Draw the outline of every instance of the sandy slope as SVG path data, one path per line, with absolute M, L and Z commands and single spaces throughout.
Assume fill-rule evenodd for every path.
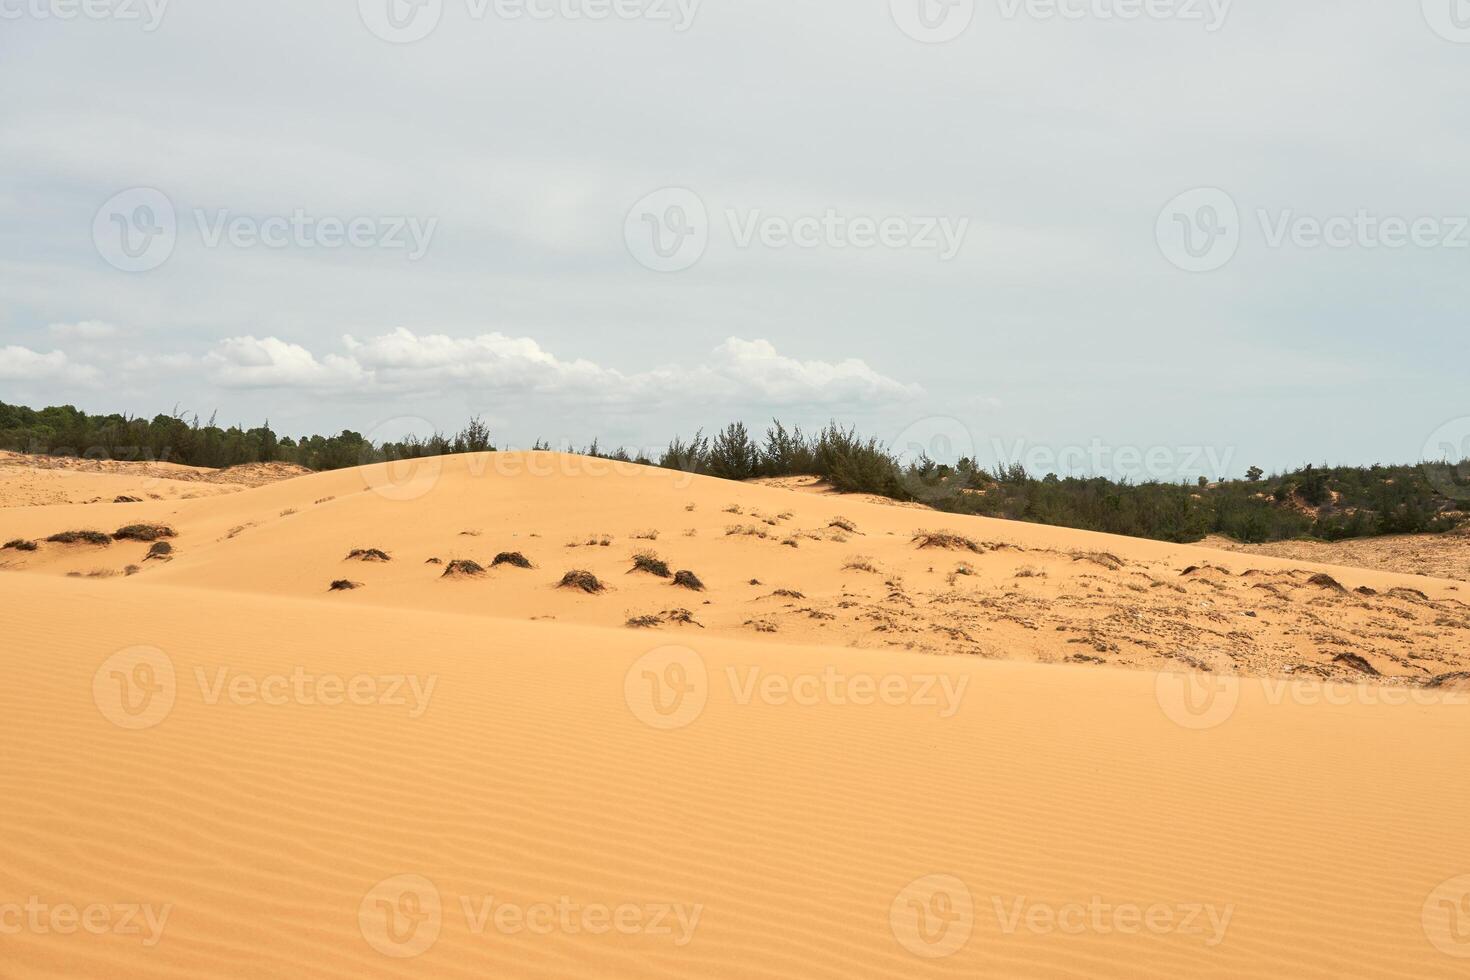
M 133 583 L 6 575 L 6 598 L 27 612 L 7 620 L 6 683 L 0 690 L 0 923 L 19 924 L 26 901 L 43 909 L 40 925 L 0 934 L 4 976 L 864 977 L 963 976 L 1460 977 L 1467 963 L 1441 900 L 1461 901 L 1470 864 L 1470 786 L 1458 774 L 1469 727 L 1465 702 L 1384 705 L 1373 688 L 1344 689 L 1346 704 L 1310 703 L 1321 691 L 1244 684 L 1190 715 L 1165 675 L 805 646 L 755 645 L 703 635 L 670 639 L 641 633 Z M 98 935 L 52 929 L 52 911 L 91 908 Z M 827 673 L 824 695 L 785 700 L 779 683 Z M 682 666 L 683 701 L 648 679 L 677 680 Z M 360 683 L 358 703 L 321 704 Z M 886 688 L 890 703 L 853 703 Z
M 305 476 L 218 498 L 70 508 L 20 507 L 0 511 L 0 540 L 39 539 L 80 526 L 107 532 L 132 521 L 161 521 L 178 531 L 170 561 L 145 560 L 148 544 L 40 545 L 36 552 L 0 551 L 3 570 L 101 575 L 137 570 L 135 584 L 162 583 L 373 605 L 613 626 L 639 620 L 666 634 L 713 633 L 758 642 L 797 642 L 991 657 L 1155 667 L 1177 665 L 1255 673 L 1355 675 L 1361 668 L 1420 682 L 1469 668 L 1470 608 L 1460 582 L 1328 566 L 974 517 L 968 518 L 549 453 L 476 455 Z M 640 550 L 653 550 L 675 570 L 694 571 L 708 590 L 696 593 L 630 568 Z M 444 580 L 447 563 L 466 558 L 488 567 L 499 553 L 521 552 L 536 569 L 503 566 L 468 580 Z M 925 528 L 949 528 L 969 538 L 979 551 L 917 547 L 913 534 Z M 590 570 L 610 588 L 596 597 L 555 588 L 565 572 Z M 380 549 L 389 562 L 344 561 L 354 549 Z M 328 585 L 339 579 L 363 588 L 327 598 Z
M 1241 544 L 1222 537 L 1211 536 L 1202 543 L 1208 546 L 1240 552 L 1358 567 L 1385 569 L 1411 574 L 1443 577 L 1470 583 L 1470 527 L 1463 527 L 1455 531 L 1441 534 L 1396 535 L 1336 542 L 1291 541 L 1254 545 Z

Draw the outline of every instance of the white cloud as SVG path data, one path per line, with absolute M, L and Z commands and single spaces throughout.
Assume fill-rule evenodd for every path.
M 489 391 L 543 393 L 602 403 L 646 403 L 671 398 L 723 398 L 771 405 L 830 404 L 905 400 L 923 393 L 920 388 L 886 377 L 859 359 L 801 361 L 781 355 L 769 341 L 728 338 L 701 364 L 662 367 L 630 374 L 583 359 L 564 360 L 541 347 L 535 339 L 491 333 L 470 337 L 418 334 L 403 328 L 366 340 L 343 337 L 345 354 L 317 355 L 303 346 L 275 338 L 238 337 L 225 340 L 203 359 L 213 382 L 237 388 L 351 389 L 355 391 L 432 392 L 456 387 L 481 393 Z
M 91 366 L 73 362 L 65 352 L 58 350 L 42 353 L 20 346 L 0 346 L 0 380 L 20 382 L 34 382 L 39 381 L 87 384 L 95 382 L 99 376 L 97 369 Z
M 88 320 L 72 323 L 51 323 L 47 329 L 53 335 L 62 339 L 93 341 L 110 339 L 119 335 L 120 329 L 115 325 L 101 320 Z

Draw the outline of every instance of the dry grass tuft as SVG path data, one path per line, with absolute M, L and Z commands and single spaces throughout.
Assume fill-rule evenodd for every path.
M 25 552 L 32 552 L 37 550 L 38 546 L 35 541 L 20 538 L 10 540 L 2 546 L 0 546 L 0 550 L 15 550 Z
M 124 526 L 115 531 L 112 536 L 114 540 L 129 540 L 143 542 L 151 542 L 164 538 L 171 538 L 176 536 L 174 529 L 166 525 L 141 523 Z
M 952 550 L 966 550 L 977 553 L 983 553 L 983 548 L 973 540 L 952 532 L 943 531 L 933 532 L 920 530 L 913 537 L 912 542 L 922 549 L 929 548 L 940 548 Z
M 362 583 L 352 581 L 343 579 L 333 581 L 330 585 L 329 591 L 348 591 L 357 589 L 363 587 Z
M 355 560 L 367 562 L 386 562 L 391 561 L 391 557 L 385 552 L 379 549 L 373 548 L 367 549 L 354 549 L 347 555 L 345 560 Z
M 521 552 L 503 552 L 498 554 L 492 562 L 492 568 L 507 564 L 523 569 L 531 569 L 535 567 Z

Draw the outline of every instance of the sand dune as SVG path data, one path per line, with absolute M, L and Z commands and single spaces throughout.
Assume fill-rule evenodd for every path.
M 1368 671 L 1420 682 L 1469 668 L 1470 606 L 1459 582 L 1316 564 L 974 517 L 963 518 L 830 495 L 815 495 L 553 453 L 503 453 L 303 476 L 218 498 L 90 506 L 83 517 L 76 508 L 29 507 L 0 510 L 0 540 L 40 540 L 35 552 L 0 551 L 5 569 L 80 575 L 136 574 L 140 581 L 286 596 L 322 597 L 334 581 L 359 585 L 331 601 L 609 626 L 637 623 L 668 634 L 711 631 L 753 642 L 798 642 L 1014 659 L 1346 676 Z M 167 560 L 148 559 L 147 543 L 48 544 L 46 537 L 77 528 L 108 532 L 132 522 L 159 522 L 177 531 Z M 653 552 L 673 572 L 691 570 L 706 589 L 677 588 L 669 578 L 630 569 L 641 552 Z M 608 589 L 596 596 L 554 587 L 568 571 L 591 571 Z M 917 532 L 950 530 L 966 540 L 925 548 Z M 486 574 L 444 578 L 455 561 L 474 561 Z M 519 553 L 536 567 L 491 566 L 498 555 Z M 357 551 L 381 551 L 387 561 L 345 560 Z
M 1458 583 L 987 521 L 543 454 L 451 459 L 390 480 L 388 467 L 315 475 L 203 499 L 18 507 L 0 510 L 0 537 L 34 540 L 78 524 L 167 523 L 174 555 L 145 561 L 146 541 L 5 551 L 6 684 L 0 687 L 0 973 L 7 976 L 862 977 L 964 976 L 1461 977 L 1470 958 L 1470 785 L 1457 774 L 1470 726 L 1470 695 L 1452 682 L 1428 686 L 1464 657 Z M 1223 654 L 1237 670 L 1204 676 L 1114 667 L 1182 663 L 1160 651 L 1245 632 L 1263 656 Z M 1394 679 L 1349 685 L 1327 639 L 1374 627 L 1387 633 L 1351 647 Z M 704 580 L 704 593 L 628 567 L 644 546 Z M 535 564 L 449 579 L 425 559 L 490 561 L 519 550 Z M 917 547 L 913 532 L 942 525 L 977 542 L 980 552 Z M 555 587 L 571 568 L 589 569 L 610 587 L 597 595 Z M 627 618 L 677 609 L 698 620 L 629 629 Z M 1088 622 L 1116 651 L 1070 643 Z M 131 565 L 137 574 L 78 579 L 65 573 Z M 391 561 L 346 560 L 350 550 L 375 548 Z M 1085 650 L 1104 665 L 1050 665 Z M 1133 638 L 1106 630 L 1135 611 Z M 863 555 L 879 572 L 843 568 Z

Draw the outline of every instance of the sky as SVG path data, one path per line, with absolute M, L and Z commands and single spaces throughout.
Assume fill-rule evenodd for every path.
M 1302 0 L 1290 4 L 1184 0 L 341 0 L 328 5 L 268 0 L 0 0 L 0 401 L 148 415 L 175 410 L 295 434 L 352 429 L 379 438 L 454 429 L 478 414 L 502 446 L 616 444 L 645 449 L 729 422 L 850 423 L 906 453 L 1134 479 L 1240 476 L 1250 466 L 1412 461 L 1470 448 L 1470 194 L 1470 1 Z

